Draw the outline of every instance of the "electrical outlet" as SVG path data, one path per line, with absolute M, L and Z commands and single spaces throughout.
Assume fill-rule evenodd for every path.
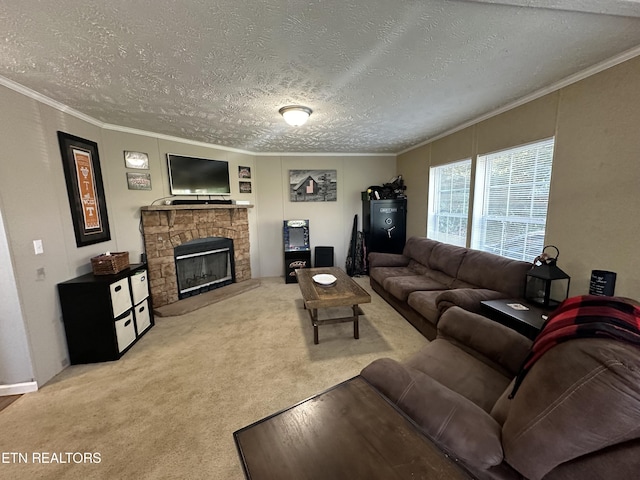
M 41 281 L 45 280 L 46 276 L 45 268 L 43 267 L 41 267 L 36 270 L 36 281 Z

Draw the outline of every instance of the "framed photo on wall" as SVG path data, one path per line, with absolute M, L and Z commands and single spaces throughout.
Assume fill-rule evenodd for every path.
M 126 168 L 143 169 L 149 169 L 149 161 L 148 154 L 143 152 L 128 151 L 124 151 L 125 164 Z
M 80 247 L 110 240 L 110 232 L 98 151 L 97 143 L 59 131 L 58 136 L 71 212 L 77 246 Z
M 289 170 L 290 180 L 290 202 L 318 202 L 337 201 L 337 170 Z
M 147 173 L 128 172 L 126 173 L 128 188 L 130 190 L 151 190 L 151 174 Z
M 251 179 L 251 168 L 246 166 L 239 166 L 238 169 L 238 177 L 242 179 Z

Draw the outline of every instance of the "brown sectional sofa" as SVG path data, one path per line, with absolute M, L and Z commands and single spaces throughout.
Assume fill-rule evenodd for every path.
M 496 322 L 454 306 L 443 313 L 437 325 L 437 337 L 403 363 L 388 358 L 378 359 L 363 369 L 362 376 L 417 424 L 424 434 L 479 479 L 504 480 L 584 480 L 640 478 L 640 351 L 638 346 L 606 338 L 580 338 L 557 344 L 538 360 L 524 378 L 513 399 L 508 399 L 513 387 L 513 381 L 530 349 L 531 340 Z
M 412 237 L 407 240 L 402 254 L 394 254 L 373 252 L 368 255 L 370 283 L 373 289 L 397 310 L 427 338 L 435 338 L 438 321 L 443 312 L 450 307 L 456 305 L 473 312 L 479 312 L 482 300 L 523 297 L 526 273 L 531 267 L 530 263 L 513 260 L 493 254 L 451 245 L 422 237 Z

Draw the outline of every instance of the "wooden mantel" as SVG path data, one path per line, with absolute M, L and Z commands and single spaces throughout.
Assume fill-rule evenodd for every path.
M 248 204 L 244 205 L 228 204 L 194 204 L 190 205 L 152 205 L 140 207 L 142 211 L 159 211 L 182 210 L 191 210 L 214 209 L 234 209 L 253 208 L 255 205 Z
M 235 210 L 253 208 L 253 205 L 218 204 L 190 204 L 186 205 L 150 205 L 141 207 L 141 211 L 163 211 L 167 212 L 169 226 L 173 227 L 175 221 L 176 211 L 193 210 L 206 210 L 219 209 L 228 210 L 232 222 L 233 220 L 233 214 Z

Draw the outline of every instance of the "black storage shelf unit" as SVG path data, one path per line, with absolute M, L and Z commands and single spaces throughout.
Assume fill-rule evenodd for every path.
M 146 264 L 136 264 L 116 274 L 110 275 L 96 275 L 89 273 L 58 284 L 58 289 L 71 364 L 90 363 L 117 360 L 133 346 L 154 324 L 149 295 Z

